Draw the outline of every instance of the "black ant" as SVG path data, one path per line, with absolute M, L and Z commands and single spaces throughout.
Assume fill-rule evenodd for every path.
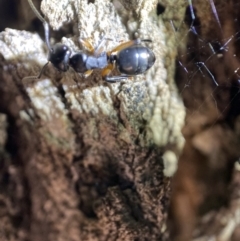
M 46 44 L 48 48 L 49 52 L 48 62 L 44 65 L 40 72 L 38 76 L 30 77 L 25 77 L 24 80 L 32 78 L 36 79 L 40 78 L 42 74 L 49 62 L 51 62 L 55 68 L 56 68 L 60 71 L 64 72 L 68 70 L 70 65 L 76 72 L 83 74 L 85 78 L 86 77 L 90 76 L 94 69 L 102 69 L 102 76 L 105 81 L 110 82 L 118 82 L 122 80 L 132 76 L 141 74 L 145 72 L 152 67 L 155 62 L 155 56 L 151 49 L 141 45 L 141 42 L 151 42 L 151 40 L 142 40 L 138 39 L 125 42 L 121 44 L 112 50 L 108 52 L 99 52 L 100 48 L 94 49 L 90 42 L 86 40 L 81 40 L 82 45 L 89 51 L 89 54 L 83 52 L 79 52 L 71 56 L 71 51 L 69 47 L 65 45 L 58 43 L 52 47 L 51 47 L 49 39 L 49 25 L 34 6 L 32 0 L 28 0 L 30 6 L 36 15 L 42 22 L 44 27 Z M 121 75 L 117 76 L 109 76 L 116 66 Z

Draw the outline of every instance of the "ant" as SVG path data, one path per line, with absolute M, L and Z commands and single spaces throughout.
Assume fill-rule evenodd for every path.
M 44 71 L 47 65 L 51 62 L 55 68 L 65 73 L 71 66 L 77 73 L 81 73 L 85 78 L 91 75 L 94 69 L 102 69 L 102 77 L 105 81 L 114 83 L 115 82 L 119 82 L 126 78 L 144 73 L 150 68 L 152 67 L 155 62 L 155 56 L 152 50 L 140 44 L 143 42 L 151 42 L 151 40 L 142 40 L 138 39 L 125 42 L 108 52 L 101 52 L 99 47 L 95 50 L 89 41 L 85 40 L 80 40 L 82 44 L 90 53 L 85 53 L 81 51 L 71 56 L 71 51 L 69 47 L 63 44 L 58 43 L 51 47 L 49 39 L 49 25 L 34 6 L 32 0 L 28 0 L 28 2 L 33 11 L 42 23 L 43 23 L 45 35 L 45 40 L 49 53 L 48 61 L 42 68 L 38 76 L 25 77 L 24 79 L 39 79 Z M 121 75 L 115 76 L 110 76 L 111 73 L 116 66 Z

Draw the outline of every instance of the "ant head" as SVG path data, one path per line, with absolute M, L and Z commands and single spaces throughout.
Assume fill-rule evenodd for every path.
M 86 66 L 87 54 L 83 52 L 78 52 L 78 53 L 74 55 L 70 58 L 70 63 L 69 61 L 70 66 L 77 72 L 80 73 L 84 73 L 89 69 Z
M 49 59 L 48 59 L 54 66 L 55 67 L 59 70 L 64 72 L 68 70 L 69 66 L 69 61 L 71 54 L 71 50 L 65 45 L 59 43 L 52 47 L 52 48 L 49 54 Z

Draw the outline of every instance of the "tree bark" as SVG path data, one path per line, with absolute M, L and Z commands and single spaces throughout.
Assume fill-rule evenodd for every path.
M 109 51 L 125 41 L 136 38 L 151 39 L 150 47 L 156 55 L 156 63 L 146 74 L 127 79 L 120 83 L 107 83 L 102 80 L 100 70 L 95 70 L 91 76 L 85 79 L 71 69 L 64 73 L 59 72 L 50 64 L 39 80 L 22 82 L 23 77 L 37 75 L 48 59 L 42 24 L 36 18 L 25 0 L 15 1 L 14 18 L 6 18 L 1 25 L 16 29 L 7 29 L 0 33 L 0 173 L 0 240 L 66 241 L 119 240 L 172 240 L 239 240 L 240 174 L 236 161 L 239 157 L 239 67 L 239 5 L 236 0 L 223 1 L 149 0 L 119 1 L 53 0 L 33 1 L 52 28 L 51 43 L 60 41 L 70 47 L 73 53 L 84 49 L 79 39 L 88 39 L 96 48 L 105 37 L 103 51 Z M 177 170 L 172 182 L 171 175 Z M 186 6 L 192 2 L 193 9 Z M 113 76 L 119 74 L 115 69 Z M 34 29 L 37 33 L 28 32 Z
M 114 2 L 98 0 L 94 1 L 46 1 L 41 1 L 41 8 L 45 17 L 55 31 L 50 31 L 56 42 L 59 38 L 58 29 L 62 27 L 60 39 L 75 52 L 82 48 L 78 39 L 88 39 L 96 48 L 103 37 L 107 39 L 105 46 L 107 52 L 124 41 L 137 37 L 152 40 L 151 46 L 156 56 L 156 63 L 146 74 L 125 80 L 121 83 L 110 84 L 101 80 L 101 72 L 96 70 L 89 78 L 85 79 L 71 69 L 65 73 L 59 73 L 53 66 L 49 65 L 40 80 L 23 82 L 22 78 L 38 74 L 41 68 L 46 62 L 46 47 L 39 35 L 19 30 L 7 29 L 0 34 L 1 64 L 0 102 L 2 141 L 2 151 L 0 178 L 0 200 L 1 225 L 0 232 L 2 240 L 119 240 L 158 240 L 163 238 L 170 190 L 170 179 L 163 175 L 163 156 L 165 152 L 165 162 L 172 161 L 174 166 L 184 142 L 181 132 L 185 111 L 174 82 L 175 57 L 177 53 L 176 34 L 171 27 L 169 20 L 174 9 L 176 27 L 182 21 L 186 5 L 185 1 L 176 1 L 174 5 L 169 4 L 164 18 L 156 14 L 157 0 L 141 1 L 128 1 Z M 21 1 L 19 7 L 28 13 L 22 19 L 37 22 L 25 0 Z M 34 25 L 25 23 L 29 30 Z

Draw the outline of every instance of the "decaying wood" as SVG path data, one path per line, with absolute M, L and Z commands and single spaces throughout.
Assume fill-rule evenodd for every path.
M 66 73 L 59 73 L 50 64 L 41 79 L 36 81 L 22 82 L 23 77 L 38 74 L 47 59 L 46 46 L 37 33 L 8 29 L 0 34 L 1 66 L 1 102 L 0 106 L 1 116 L 1 131 L 3 135 L 1 142 L 0 201 L 1 224 L 0 235 L 2 240 L 65 240 L 159 240 L 164 235 L 166 216 L 170 193 L 169 178 L 163 175 L 163 155 L 166 151 L 165 162 L 176 161 L 184 142 L 181 131 L 185 115 L 184 107 L 174 82 L 174 69 L 177 50 L 175 43 L 177 35 L 169 22 L 171 10 L 166 6 L 165 20 L 156 14 L 157 0 L 135 1 L 133 6 L 128 1 L 114 2 L 98 0 L 90 1 L 43 0 L 41 4 L 42 13 L 55 31 L 51 32 L 56 42 L 59 37 L 57 33 L 60 27 L 64 33 L 60 41 L 67 44 L 74 52 L 82 48 L 78 39 L 88 38 L 96 48 L 103 37 L 110 38 L 105 44 L 108 51 L 122 42 L 135 37 L 153 40 L 151 47 L 155 53 L 157 60 L 153 68 L 145 74 L 120 83 L 110 84 L 101 80 L 100 72 L 96 70 L 90 78 L 85 79 L 71 69 Z M 175 23 L 179 25 L 184 16 L 186 1 L 176 1 L 173 9 L 180 8 Z M 34 19 L 26 1 L 19 1 L 22 10 L 27 12 L 24 21 L 29 17 L 29 22 Z
M 239 5 L 237 1 L 137 0 L 131 1 L 37 0 L 33 2 L 39 8 L 41 2 L 41 11 L 53 29 L 51 33 L 53 43 L 59 41 L 66 44 L 75 52 L 82 48 L 79 40 L 87 38 L 96 48 L 102 38 L 106 37 L 106 50 L 110 50 L 122 42 L 134 38 L 152 39 L 151 47 L 156 55 L 156 63 L 146 74 L 118 83 L 110 84 L 102 81 L 100 71 L 96 71 L 86 80 L 72 70 L 61 74 L 50 64 L 40 80 L 23 83 L 21 78 L 38 74 L 47 59 L 46 46 L 39 34 L 9 28 L 0 33 L 0 226 L 0 240 L 70 241 L 131 240 L 177 240 L 181 241 L 196 240 L 239 240 L 240 214 L 240 171 L 236 161 L 240 156 L 239 87 Z M 12 19 L 8 27 L 29 30 L 39 30 L 43 38 L 42 25 L 37 21 L 25 0 L 17 1 L 16 24 Z M 180 154 L 178 169 L 171 185 L 169 176 L 174 172 Z M 192 1 L 195 21 L 186 7 Z M 214 14 L 211 4 L 215 5 L 220 22 Z M 182 131 L 185 118 L 186 109 L 186 122 Z

